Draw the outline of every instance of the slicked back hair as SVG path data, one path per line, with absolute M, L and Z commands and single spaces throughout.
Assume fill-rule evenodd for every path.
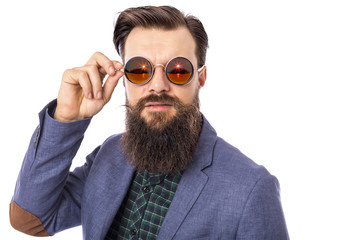
M 196 45 L 196 54 L 198 62 L 198 67 L 205 65 L 206 53 L 208 46 L 208 36 L 200 20 L 191 15 L 186 15 L 175 8 L 170 6 L 162 6 L 158 7 L 152 6 L 143 6 L 145 7 L 129 8 L 121 12 L 118 17 L 114 29 L 113 41 L 117 51 L 124 61 L 125 51 L 125 44 L 128 36 L 135 27 L 152 28 L 157 28 L 163 30 L 173 30 L 182 27 L 186 27 L 194 38 Z

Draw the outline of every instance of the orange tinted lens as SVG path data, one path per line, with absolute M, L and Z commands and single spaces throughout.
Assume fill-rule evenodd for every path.
M 150 79 L 151 75 L 152 69 L 150 62 L 146 59 L 142 57 L 134 57 L 129 60 L 126 64 L 124 70 L 124 72 L 126 76 L 129 81 L 136 84 L 140 84 L 144 83 Z
M 186 84 L 191 78 L 193 73 L 193 67 L 191 63 L 188 59 L 182 57 L 178 57 L 173 59 L 167 64 L 166 70 L 166 74 L 169 80 L 175 84 L 180 85 Z

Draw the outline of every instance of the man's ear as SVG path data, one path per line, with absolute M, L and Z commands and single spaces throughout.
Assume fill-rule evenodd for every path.
M 207 77 L 207 66 L 204 66 L 198 74 L 199 74 L 199 87 L 202 88 L 205 84 Z

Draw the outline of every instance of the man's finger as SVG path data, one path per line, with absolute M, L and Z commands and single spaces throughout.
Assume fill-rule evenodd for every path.
M 110 59 L 100 52 L 97 52 L 93 54 L 93 55 L 88 61 L 86 64 L 87 65 L 95 65 L 98 69 L 103 68 L 103 69 L 106 73 L 107 74 L 111 76 L 115 74 L 115 69 L 114 64 Z
M 101 99 L 102 97 L 102 79 L 99 72 L 97 67 L 95 66 L 86 66 L 81 69 L 83 69 L 88 73 L 89 79 L 91 83 L 92 87 L 93 95 L 96 99 Z
M 111 97 L 114 90 L 118 83 L 120 78 L 122 77 L 124 73 L 121 71 L 116 71 L 115 75 L 111 76 L 109 76 L 105 83 L 103 87 L 103 97 L 106 103 L 110 100 Z
M 73 85 L 79 85 L 81 88 L 85 96 L 90 99 L 93 98 L 92 84 L 91 83 L 87 72 L 80 69 L 69 69 L 64 72 L 64 82 Z
M 123 68 L 123 66 L 120 62 L 116 61 L 113 60 L 112 63 L 113 61 L 113 65 L 115 69 L 115 71 L 117 71 Z M 102 75 L 102 77 L 106 77 L 104 76 L 107 75 L 107 73 L 105 69 L 101 67 L 100 66 L 99 71 Z

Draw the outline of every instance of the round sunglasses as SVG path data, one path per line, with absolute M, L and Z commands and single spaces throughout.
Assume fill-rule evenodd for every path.
M 168 80 L 174 84 L 179 85 L 184 85 L 190 82 L 193 76 L 194 72 L 194 68 L 191 62 L 187 58 L 183 57 L 176 57 L 171 59 L 166 65 L 160 64 L 153 65 L 149 60 L 144 57 L 137 56 L 128 60 L 124 68 L 124 73 L 126 77 L 131 83 L 139 85 L 148 83 L 152 78 L 156 67 L 160 66 L 164 68 L 165 74 Z M 199 73 L 203 68 L 204 66 L 197 70 Z

